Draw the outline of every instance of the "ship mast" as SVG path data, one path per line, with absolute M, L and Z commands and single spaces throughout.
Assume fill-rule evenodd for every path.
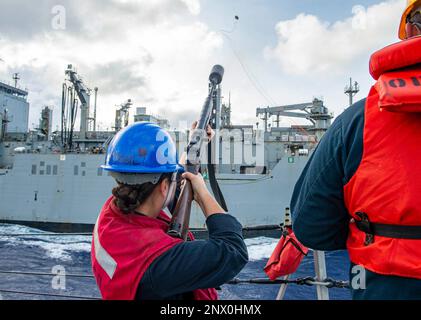
M 350 78 L 350 81 L 349 86 L 345 87 L 345 89 L 344 93 L 349 96 L 349 106 L 352 106 L 353 104 L 353 99 L 356 94 L 360 91 L 360 88 L 358 82 L 352 83 L 352 78 Z
M 98 87 L 95 87 L 94 90 L 95 95 L 94 96 L 94 108 L 93 125 L 93 132 L 96 132 L 97 130 L 96 126 L 97 122 L 97 103 L 98 91 Z
M 19 73 L 14 73 L 13 76 L 14 83 L 14 87 L 17 88 L 18 80 L 20 80 Z

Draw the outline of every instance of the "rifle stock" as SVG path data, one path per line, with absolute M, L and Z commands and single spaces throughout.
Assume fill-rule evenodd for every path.
M 194 195 L 192 185 L 189 180 L 184 180 L 184 184 L 181 189 L 180 195 L 176 205 L 170 225 L 168 233 L 171 237 L 180 238 L 186 241 L 188 236 L 190 216 L 191 212 L 191 208 Z
M 213 68 L 209 78 L 211 86 L 209 94 L 202 108 L 197 128 L 193 131 L 187 148 L 186 171 L 194 174 L 198 174 L 200 166 L 200 151 L 203 144 L 203 141 L 206 136 L 205 132 L 208 125 L 209 124 L 212 111 L 212 105 L 211 103 L 212 97 L 217 87 L 222 81 L 224 70 L 222 66 L 216 64 Z M 192 202 L 194 197 L 191 181 L 185 180 L 173 214 L 168 233 L 171 236 L 185 240 L 187 240 L 191 211 Z

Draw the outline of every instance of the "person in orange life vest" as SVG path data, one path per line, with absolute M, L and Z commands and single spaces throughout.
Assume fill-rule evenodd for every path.
M 353 299 L 421 299 L 421 151 L 419 144 L 421 119 L 421 0 L 410 0 L 401 20 L 399 36 L 403 41 L 387 47 L 373 54 L 370 61 L 370 73 L 376 81 L 367 98 L 356 103 L 338 117 L 322 139 L 295 186 L 291 203 L 294 230 L 297 237 L 305 246 L 318 250 L 336 250 L 347 249 L 351 260 L 350 281 Z
M 150 123 L 135 123 L 119 132 L 110 144 L 107 152 L 106 163 L 103 167 L 118 182 L 110 198 L 105 202 L 95 226 L 91 253 L 93 272 L 103 299 L 114 300 L 214 300 L 218 297 L 215 289 L 233 278 L 239 273 L 248 261 L 248 255 L 242 234 L 242 226 L 233 216 L 226 214 L 209 192 L 201 175 L 183 174 L 183 178 L 191 181 L 195 199 L 203 210 L 209 234 L 209 240 L 195 241 L 192 234 L 187 242 L 171 237 L 167 234 L 170 219 L 166 212 L 172 200 L 177 180 L 177 174 L 183 172 L 183 168 L 177 160 L 176 147 L 169 134 L 158 126 Z

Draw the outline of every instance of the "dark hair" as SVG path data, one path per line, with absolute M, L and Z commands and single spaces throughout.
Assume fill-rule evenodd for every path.
M 123 213 L 128 214 L 132 212 L 141 205 L 145 202 L 155 189 L 163 181 L 171 178 L 172 174 L 170 173 L 165 173 L 161 175 L 161 176 L 157 184 L 150 183 L 150 182 L 139 185 L 129 185 L 120 183 L 111 191 L 115 198 L 115 204 Z

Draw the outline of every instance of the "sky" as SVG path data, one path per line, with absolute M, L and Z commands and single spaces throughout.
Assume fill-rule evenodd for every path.
M 368 70 L 369 59 L 372 53 L 398 40 L 397 33 L 400 17 L 405 5 L 405 0 L 139 0 L 3 0 L 0 15 L 0 80 L 12 82 L 12 73 L 20 73 L 20 86 L 28 89 L 31 108 L 29 124 L 32 128 L 38 124 L 40 111 L 45 106 L 53 107 L 54 129 L 60 124 L 61 92 L 67 65 L 72 64 L 90 88 L 98 87 L 98 125 L 104 130 L 112 128 L 117 106 L 132 98 L 131 122 L 137 107 L 146 107 L 149 112 L 169 119 L 173 128 L 182 128 L 198 116 L 207 92 L 207 80 L 213 64 L 221 64 L 226 68 L 222 88 L 225 102 L 231 95 L 232 109 L 232 122 L 236 124 L 255 124 L 257 120 L 255 108 L 309 102 L 319 97 L 336 117 L 348 106 L 348 97 L 343 93 L 350 77 L 359 82 L 361 89 L 355 100 L 366 97 L 373 82 Z M 282 125 L 304 123 L 295 119 L 283 118 Z

